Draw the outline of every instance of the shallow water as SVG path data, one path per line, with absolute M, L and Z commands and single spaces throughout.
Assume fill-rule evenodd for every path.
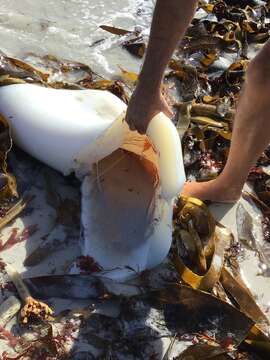
M 144 29 L 148 29 L 150 24 L 154 0 L 46 0 L 0 0 L 0 49 L 10 55 L 20 57 L 29 52 L 33 52 L 41 55 L 50 54 L 76 61 L 81 61 L 91 66 L 94 71 L 104 75 L 111 76 L 119 71 L 118 65 L 122 66 L 131 71 L 138 71 L 140 63 L 130 56 L 125 50 L 121 50 L 118 45 L 119 38 L 106 32 L 99 28 L 100 25 L 111 25 L 131 30 L 138 26 Z

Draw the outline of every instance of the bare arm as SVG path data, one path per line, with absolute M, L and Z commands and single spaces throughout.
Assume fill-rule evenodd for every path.
M 181 39 L 185 32 L 193 16 L 197 2 L 197 0 L 157 0 L 152 23 L 149 43 L 143 67 L 139 79 L 138 84 L 131 99 L 128 107 L 126 120 L 129 124 L 131 129 L 136 129 L 141 133 L 145 133 L 149 122 L 157 113 L 162 112 L 169 116 L 171 115 L 170 109 L 163 98 L 160 90 L 165 69 L 177 44 Z

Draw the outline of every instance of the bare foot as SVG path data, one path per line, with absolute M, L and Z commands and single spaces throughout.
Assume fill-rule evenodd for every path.
M 235 202 L 239 199 L 241 195 L 242 189 L 238 187 L 237 189 L 230 185 L 225 186 L 219 178 L 210 181 L 204 182 L 186 182 L 182 191 L 183 195 L 189 196 L 197 198 L 201 200 L 209 200 L 214 202 L 231 203 Z

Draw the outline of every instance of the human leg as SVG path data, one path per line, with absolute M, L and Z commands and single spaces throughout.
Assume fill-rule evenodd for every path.
M 241 195 L 242 189 L 251 168 L 268 145 L 270 141 L 270 102 L 269 98 L 270 92 L 270 41 L 268 41 L 262 49 L 250 63 L 247 72 L 245 85 L 237 108 L 233 129 L 233 133 L 230 150 L 227 162 L 221 174 L 214 180 L 202 183 L 200 182 L 187 182 L 184 187 L 183 192 L 186 195 L 193 196 L 205 200 L 228 202 L 237 200 Z

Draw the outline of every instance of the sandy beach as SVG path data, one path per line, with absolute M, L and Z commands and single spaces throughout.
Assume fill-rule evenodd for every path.
M 198 199 L 178 197 L 174 208 L 173 243 L 169 256 L 158 266 L 130 278 L 127 282 L 113 281 L 106 277 L 106 271 L 90 256 L 83 255 L 79 242 L 83 237 L 81 191 L 81 181 L 72 174 L 66 177 L 15 147 L 8 154 L 8 164 L 17 181 L 19 196 L 28 203 L 18 216 L 0 230 L 0 360 L 18 359 L 23 360 L 191 360 L 215 359 L 222 360 L 268 360 L 269 348 L 270 297 L 270 242 L 264 227 L 269 218 L 257 206 L 250 194 L 235 204 L 212 204 L 209 208 Z M 52 60 L 52 73 L 48 76 L 35 68 L 21 67 L 3 55 L 0 64 L 0 85 L 32 83 L 50 88 L 76 89 L 76 93 L 83 89 L 103 89 L 95 72 L 107 79 L 105 88 L 114 93 L 112 87 L 123 89 L 116 95 L 126 102 L 135 83 L 143 61 L 123 48 L 123 38 L 101 29 L 100 25 L 108 25 L 148 35 L 155 0 L 0 0 L 0 50 L 8 56 L 23 59 L 29 54 L 48 55 L 86 64 L 89 68 Z M 166 94 L 174 106 L 174 118 L 183 148 L 184 162 L 188 178 L 205 180 L 215 176 L 224 165 L 230 144 L 236 100 L 242 86 L 248 60 L 269 36 L 268 22 L 259 11 L 235 9 L 236 22 L 213 13 L 207 0 L 197 13 L 194 27 L 176 53 L 165 80 Z M 28 325 L 21 325 L 20 308 L 27 303 L 29 313 L 36 311 L 34 299 L 40 299 L 54 310 L 55 319 L 37 324 L 25 316 Z M 11 264 L 19 274 L 18 279 L 26 284 L 30 296 L 22 297 L 13 276 L 5 272 L 5 263 Z M 244 40 L 231 40 L 231 36 L 239 36 L 239 27 L 238 10 L 248 17 L 248 24 Z M 268 183 L 270 156 L 254 170 L 254 177 L 263 173 Z M 194 239 L 207 249 L 202 267 L 193 243 Z M 252 351 L 258 348 L 268 352 L 260 357 Z M 131 73 L 120 81 L 121 68 Z M 106 224 L 102 208 L 99 213 L 102 225 Z M 264 33 L 260 27 L 253 32 L 259 17 Z M 44 113 L 52 112 L 45 103 Z M 100 180 L 97 167 L 95 181 Z M 36 58 L 45 63 L 49 58 Z M 61 82 L 62 76 L 68 81 Z

